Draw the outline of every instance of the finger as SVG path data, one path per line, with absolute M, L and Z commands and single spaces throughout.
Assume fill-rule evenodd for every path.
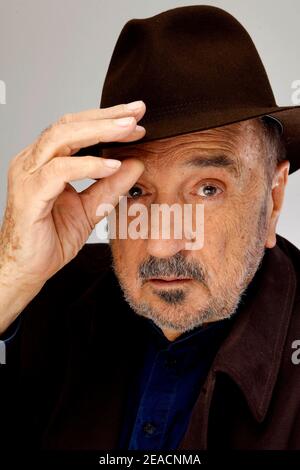
M 116 173 L 106 178 L 96 182 L 80 193 L 80 196 L 87 215 L 92 226 L 94 227 L 104 216 L 99 215 L 99 204 L 110 204 L 114 207 L 118 204 L 120 196 L 125 195 L 128 191 L 136 182 L 144 171 L 144 165 L 140 160 L 133 158 L 129 158 L 121 162 L 123 163 Z
M 86 110 L 76 113 L 70 113 L 66 114 L 59 119 L 58 123 L 64 124 L 74 122 L 86 121 L 99 119 L 118 118 L 129 116 L 134 116 L 137 122 L 142 118 L 146 110 L 146 104 L 141 100 L 130 103 L 117 105 L 112 107 L 96 109 L 92 109 Z M 19 161 L 22 159 L 26 159 L 27 155 L 31 152 L 35 145 L 35 143 L 31 143 L 18 154 L 15 159 Z M 79 151 L 81 147 L 74 147 L 70 153 L 70 155 L 74 154 Z M 44 133 L 52 127 L 50 126 L 42 132 Z
M 111 175 L 117 171 L 121 165 L 120 160 L 102 158 L 91 156 L 86 156 L 78 158 L 63 156 L 62 157 L 58 157 L 50 161 L 34 174 L 30 181 L 32 190 L 36 195 L 38 192 L 40 198 L 45 202 L 49 201 L 58 196 L 64 189 L 67 183 L 76 180 L 91 178 L 103 178 Z
M 30 156 L 24 162 L 24 170 L 30 173 L 34 172 L 48 161 L 59 155 L 70 156 L 75 148 L 80 148 L 100 143 L 100 142 L 125 141 L 133 141 L 143 137 L 146 131 L 143 127 L 137 125 L 134 117 L 128 117 L 119 119 L 108 119 L 87 121 L 53 125 L 48 131 L 43 134 L 34 146 Z
M 130 116 L 136 117 L 135 118 L 138 123 L 145 113 L 146 109 L 145 103 L 141 100 L 129 103 L 117 105 L 111 107 L 96 109 L 94 108 L 76 113 L 69 113 L 62 116 L 58 121 L 58 123 L 67 124 L 65 123 L 77 122 L 100 119 L 114 118 L 118 118 Z M 77 153 L 80 149 L 80 147 L 73 149 L 70 155 Z M 131 136 L 123 140 L 124 142 L 131 141 Z
M 57 121 L 64 124 L 74 122 L 87 121 L 91 120 L 100 119 L 119 118 L 129 116 L 135 116 L 137 123 L 145 113 L 146 109 L 145 103 L 141 100 L 130 103 L 117 105 L 111 107 L 96 109 L 90 109 L 82 111 L 75 113 L 70 113 L 66 114 Z

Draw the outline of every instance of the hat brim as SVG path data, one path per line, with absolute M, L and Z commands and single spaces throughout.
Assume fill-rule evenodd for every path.
M 74 156 L 80 156 L 89 155 L 101 157 L 103 148 L 114 148 L 125 147 L 129 145 L 136 145 L 151 141 L 175 136 L 198 131 L 206 130 L 219 127 L 237 122 L 268 115 L 280 122 L 283 130 L 283 136 L 286 143 L 287 151 L 287 158 L 290 162 L 290 174 L 299 169 L 300 165 L 300 106 L 275 106 L 250 109 L 239 109 L 235 108 L 226 110 L 213 110 L 209 114 L 196 107 L 193 109 L 169 110 L 165 115 L 152 113 L 147 115 L 147 111 L 139 123 L 146 128 L 146 133 L 143 138 L 132 142 L 102 142 L 86 147 L 80 149 Z

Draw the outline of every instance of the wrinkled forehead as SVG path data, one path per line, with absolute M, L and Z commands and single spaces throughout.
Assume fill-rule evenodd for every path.
M 226 164 L 226 157 L 235 163 L 241 173 L 244 166 L 255 167 L 258 163 L 258 156 L 261 152 L 260 128 L 257 120 L 252 119 L 220 127 L 202 131 L 193 132 L 172 137 L 145 142 L 139 144 L 133 143 L 122 148 L 111 148 L 103 150 L 103 156 L 117 159 L 136 158 L 142 160 L 146 167 L 158 168 L 170 165 L 180 165 L 182 161 L 187 160 L 193 155 L 197 155 L 213 159 L 218 158 L 221 166 L 222 161 Z

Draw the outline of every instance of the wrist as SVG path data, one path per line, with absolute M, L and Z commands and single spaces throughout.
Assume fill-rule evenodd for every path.
M 28 278 L 23 276 L 19 272 L 14 275 L 12 269 L 7 269 L 3 266 L 0 270 L 0 334 L 2 334 L 24 309 L 29 302 L 34 298 L 44 285 L 45 281 L 37 282 L 31 282 Z

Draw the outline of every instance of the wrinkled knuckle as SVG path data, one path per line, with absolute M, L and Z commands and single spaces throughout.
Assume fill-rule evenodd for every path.
M 47 137 L 50 132 L 51 132 L 54 125 L 55 124 L 51 124 L 45 128 L 40 134 L 39 139 L 43 139 L 46 135 Z
M 60 124 L 65 124 L 69 123 L 73 121 L 73 114 L 71 113 L 67 113 L 65 114 L 58 119 L 57 123 Z
M 50 164 L 51 168 L 53 174 L 58 175 L 59 175 L 63 172 L 64 168 L 64 159 L 62 158 L 54 158 L 51 162 Z
M 57 123 L 53 123 L 44 130 L 40 135 L 39 142 L 44 142 L 42 143 L 47 144 L 55 140 L 57 137 L 60 131 L 60 125 Z
M 38 157 L 42 149 L 42 140 L 40 137 L 34 144 L 32 149 L 31 154 L 26 160 L 24 163 L 24 170 L 29 164 L 29 162 L 31 162 L 35 161 Z
M 9 185 L 10 185 L 14 182 L 15 182 L 18 177 L 20 173 L 19 161 L 20 160 L 15 157 L 10 161 L 8 168 L 7 175 L 7 180 Z
M 59 123 L 55 123 L 53 124 L 52 125 L 50 131 L 48 134 L 48 136 L 50 140 L 54 140 L 60 135 L 61 131 L 61 125 Z
M 45 167 L 41 167 L 33 176 L 33 178 L 32 180 L 35 187 L 43 188 L 46 187 L 47 184 L 49 179 L 49 173 L 48 168 L 46 171 Z

